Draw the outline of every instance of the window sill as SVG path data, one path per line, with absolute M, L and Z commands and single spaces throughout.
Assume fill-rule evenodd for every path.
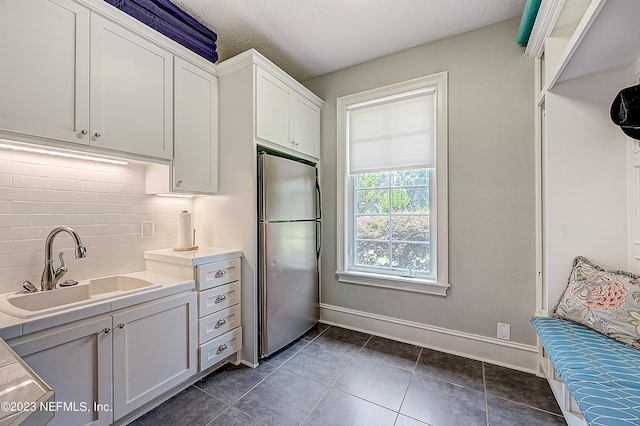
M 387 288 L 405 291 L 443 296 L 447 297 L 447 290 L 452 286 L 447 283 L 440 283 L 430 280 L 416 278 L 402 277 L 397 277 L 385 275 L 351 271 L 337 271 L 338 281 L 347 283 Z

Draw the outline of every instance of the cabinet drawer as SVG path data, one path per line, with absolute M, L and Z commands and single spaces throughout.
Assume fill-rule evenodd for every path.
M 240 282 L 237 281 L 230 284 L 226 284 L 203 292 L 199 292 L 198 296 L 199 302 L 199 316 L 200 318 L 229 307 L 239 303 L 240 301 Z
M 238 304 L 231 307 L 207 316 L 199 320 L 199 341 L 201 344 L 207 341 L 231 330 L 239 326 L 241 322 L 240 313 L 240 305 Z
M 238 351 L 242 348 L 242 328 L 239 327 L 204 344 L 200 345 L 200 372 L 210 367 L 229 356 Z
M 238 258 L 197 266 L 197 289 L 201 291 L 217 286 L 239 280 L 240 278 L 240 259 Z

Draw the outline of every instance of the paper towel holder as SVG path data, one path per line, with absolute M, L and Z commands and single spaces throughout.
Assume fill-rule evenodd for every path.
M 199 248 L 199 246 L 195 244 L 195 239 L 196 231 L 197 230 L 193 229 L 193 237 L 192 242 L 193 240 L 193 245 L 186 247 L 173 247 L 172 250 L 177 251 L 189 251 L 198 250 Z

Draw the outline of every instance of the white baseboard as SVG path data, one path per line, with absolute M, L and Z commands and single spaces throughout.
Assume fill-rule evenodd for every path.
M 538 347 L 515 342 L 502 340 L 404 320 L 348 309 L 333 305 L 320 304 L 321 322 L 371 334 L 444 352 L 494 364 L 534 374 L 538 372 Z

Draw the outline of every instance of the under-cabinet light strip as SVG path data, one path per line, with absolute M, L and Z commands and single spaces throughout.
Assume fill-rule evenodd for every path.
M 68 158 L 78 159 L 112 164 L 121 165 L 126 165 L 129 163 L 126 161 L 106 158 L 89 156 L 78 154 L 56 151 L 52 151 L 44 149 L 35 148 L 17 145 L 12 145 L 0 143 L 0 149 L 6 149 L 10 150 L 34 153 L 56 156 Z
M 155 195 L 163 197 L 186 198 L 191 198 L 195 197 L 192 195 L 180 194 L 162 193 L 157 193 L 159 194 L 155 194 Z

